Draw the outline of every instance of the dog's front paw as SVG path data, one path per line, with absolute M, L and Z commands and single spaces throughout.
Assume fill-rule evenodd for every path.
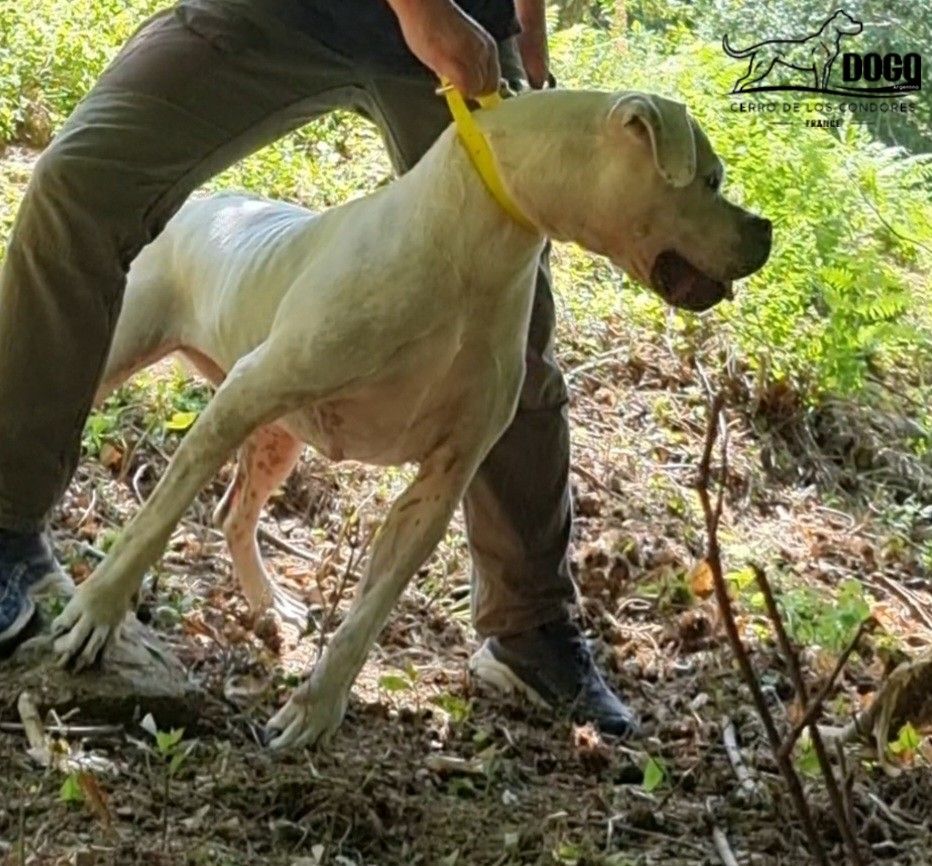
M 327 743 L 340 725 L 346 712 L 348 689 L 328 687 L 324 681 L 313 676 L 297 688 L 283 708 L 270 720 L 266 728 L 266 741 L 272 749 L 279 750 Z
M 89 583 L 81 587 L 52 624 L 53 645 L 61 667 L 72 666 L 76 672 L 93 665 L 97 661 L 108 642 L 118 637 L 127 613 L 126 605 L 115 602 Z

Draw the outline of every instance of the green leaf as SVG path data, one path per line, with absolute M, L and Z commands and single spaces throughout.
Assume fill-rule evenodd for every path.
M 63 802 L 71 804 L 84 802 L 84 795 L 79 783 L 77 773 L 73 773 L 66 777 L 60 788 L 59 795 L 59 799 Z
M 381 688 L 388 692 L 398 692 L 407 690 L 412 686 L 406 676 L 395 674 L 384 674 L 379 678 L 378 683 Z
M 583 852 L 577 845 L 567 842 L 562 842 L 553 852 L 553 856 L 555 861 L 563 866 L 577 866 L 583 856 Z
M 184 728 L 179 728 L 168 732 L 164 731 L 156 731 L 156 744 L 158 749 L 161 754 L 166 756 L 173 753 L 175 749 L 182 739 L 184 732 Z
M 815 778 L 821 776 L 821 766 L 811 740 L 807 737 L 801 738 L 797 752 L 795 762 L 796 769 L 802 774 L 811 778 Z
M 910 722 L 906 722 L 900 729 L 896 740 L 890 743 L 889 750 L 896 755 L 907 755 L 916 751 L 919 747 L 921 743 L 921 737 L 914 727 Z
M 172 431 L 177 431 L 182 432 L 188 430 L 195 422 L 199 414 L 197 411 L 189 411 L 185 412 L 175 412 L 170 419 L 165 422 L 165 429 Z
M 599 862 L 599 866 L 634 866 L 634 862 L 628 855 L 621 852 L 614 852 L 603 857 Z
M 659 760 L 649 756 L 643 772 L 643 787 L 647 792 L 651 792 L 658 788 L 664 781 L 666 776 L 665 769 Z
M 459 696 L 450 694 L 442 694 L 432 698 L 431 702 L 448 714 L 453 722 L 458 724 L 463 722 L 469 717 L 471 710 L 471 706 L 470 702 Z

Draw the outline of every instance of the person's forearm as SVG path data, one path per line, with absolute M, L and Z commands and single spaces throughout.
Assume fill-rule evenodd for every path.
M 521 31 L 517 38 L 517 42 L 528 80 L 534 88 L 544 87 L 549 77 L 549 55 L 547 45 L 547 33 L 545 0 L 516 0 L 516 12 Z
M 414 19 L 423 17 L 436 10 L 438 5 L 447 6 L 453 5 L 453 0 L 385 0 L 391 8 L 403 26 Z
M 523 31 L 533 31 L 541 33 L 546 33 L 546 0 L 516 0 L 515 6 L 518 20 Z

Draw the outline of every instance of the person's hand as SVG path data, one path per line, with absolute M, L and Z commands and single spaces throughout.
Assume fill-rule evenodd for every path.
M 388 0 L 398 18 L 406 43 L 414 55 L 440 77 L 447 79 L 466 96 L 473 97 L 498 91 L 501 73 L 496 42 L 489 33 L 450 0 Z
M 517 44 L 528 81 L 533 88 L 540 89 L 549 81 L 549 54 L 547 40 L 545 0 L 517 0 L 516 9 L 521 31 L 517 38 Z

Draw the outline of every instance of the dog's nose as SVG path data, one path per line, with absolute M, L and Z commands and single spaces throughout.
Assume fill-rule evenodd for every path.
M 742 273 L 737 276 L 746 276 L 760 269 L 769 258 L 772 246 L 773 226 L 771 220 L 752 214 L 746 214 L 742 234 L 743 260 Z
M 755 215 L 751 215 L 751 227 L 753 232 L 760 237 L 768 242 L 772 240 L 772 232 L 773 226 L 771 220 Z

